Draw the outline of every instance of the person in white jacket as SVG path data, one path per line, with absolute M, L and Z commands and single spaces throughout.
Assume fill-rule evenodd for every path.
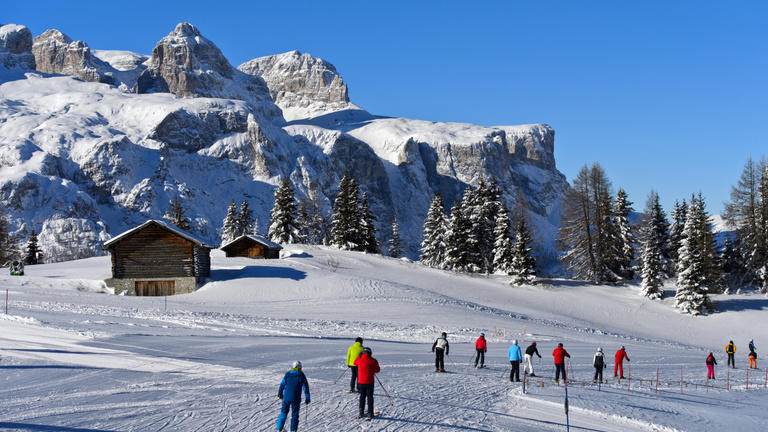
M 602 348 L 598 348 L 593 359 L 593 365 L 595 369 L 594 383 L 598 383 L 598 378 L 602 383 L 603 377 L 603 371 L 607 366 L 604 355 L 603 356 Z

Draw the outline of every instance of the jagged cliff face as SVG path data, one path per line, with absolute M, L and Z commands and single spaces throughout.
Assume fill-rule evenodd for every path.
M 346 84 L 330 63 L 296 52 L 255 59 L 234 70 L 215 45 L 190 24 L 182 23 L 158 43 L 150 56 L 114 51 L 91 51 L 84 42 L 74 42 L 58 31 L 48 31 L 33 41 L 22 26 L 0 27 L 0 60 L 16 57 L 12 67 L 0 62 L 0 200 L 16 232 L 28 229 L 42 230 L 41 241 L 49 258 L 62 259 L 98 253 L 104 240 L 149 218 L 162 217 L 170 199 L 178 193 L 187 207 L 197 234 L 214 244 L 230 198 L 249 200 L 263 229 L 267 226 L 275 188 L 281 178 L 290 177 L 299 198 L 317 194 L 328 212 L 340 177 L 348 171 L 369 195 L 382 239 L 387 239 L 391 220 L 397 215 L 406 249 L 414 257 L 420 243 L 423 219 L 433 194 L 440 190 L 449 205 L 466 187 L 496 177 L 510 206 L 519 190 L 528 198 L 534 223 L 544 243 L 551 245 L 561 196 L 567 185 L 553 161 L 554 131 L 546 125 L 486 127 L 373 116 L 348 101 Z
M 283 111 L 285 119 L 289 121 L 301 118 L 307 118 L 354 107 L 349 101 L 347 86 L 332 64 L 308 54 L 302 54 L 297 51 L 293 51 L 282 54 L 257 58 L 240 65 L 237 69 L 248 74 L 263 77 L 268 86 L 272 98 Z

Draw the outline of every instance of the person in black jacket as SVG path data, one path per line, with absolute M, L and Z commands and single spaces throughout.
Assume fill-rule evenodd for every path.
M 446 372 L 444 366 L 444 355 L 448 355 L 449 351 L 449 345 L 447 340 L 447 336 L 446 332 L 442 332 L 441 336 L 436 340 L 432 347 L 432 352 L 434 352 L 436 356 L 435 359 L 435 372 Z
M 536 342 L 534 341 L 526 348 L 524 358 L 525 366 L 528 371 L 527 375 L 532 377 L 536 377 L 533 366 L 532 357 L 535 353 L 540 359 L 541 357 L 537 349 Z

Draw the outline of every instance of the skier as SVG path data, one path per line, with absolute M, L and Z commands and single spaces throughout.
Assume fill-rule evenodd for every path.
M 372 350 L 368 347 L 364 347 L 361 356 L 354 362 L 358 369 L 358 389 L 360 394 L 359 399 L 359 411 L 358 418 L 363 418 L 365 405 L 367 399 L 368 411 L 368 420 L 372 419 L 374 415 L 374 384 L 375 374 L 380 372 L 380 367 L 378 361 L 372 357 Z
M 446 372 L 444 366 L 444 355 L 448 355 L 449 351 L 449 344 L 447 340 L 447 336 L 446 332 L 442 332 L 440 337 L 435 341 L 432 347 L 432 352 L 434 352 L 436 356 L 435 359 L 435 372 Z
M 532 359 L 533 354 L 536 354 L 540 359 L 542 358 L 537 349 L 536 342 L 534 341 L 526 348 L 524 357 L 525 361 L 525 366 L 529 371 L 528 375 L 532 377 L 536 377 L 533 366 Z
M 753 346 L 753 349 L 751 349 L 749 354 L 750 366 L 751 369 L 757 369 L 757 364 L 756 362 L 757 356 L 756 352 Z
M 513 340 L 513 343 L 510 347 L 508 351 L 508 355 L 510 362 L 512 366 L 510 374 L 510 382 L 515 381 L 520 382 L 519 374 L 520 368 L 520 362 L 522 358 L 521 350 L 517 343 L 517 340 Z
M 748 345 L 750 351 L 755 351 L 756 353 L 756 349 L 753 338 L 752 340 L 751 338 Z
M 614 377 L 617 377 L 617 370 L 619 373 L 619 378 L 624 380 L 623 371 L 623 360 L 625 359 L 629 362 L 630 360 L 625 350 L 624 345 L 615 353 Z
M 484 333 L 481 333 L 475 344 L 476 351 L 476 355 L 474 363 L 474 367 L 478 367 L 478 360 L 480 364 L 480 368 L 484 368 L 484 358 L 487 351 L 487 345 Z
M 728 345 L 725 346 L 725 351 L 728 355 L 728 361 L 727 365 L 735 369 L 735 353 L 736 351 L 735 346 L 733 341 L 731 340 Z
M 364 340 L 360 337 L 357 337 L 354 343 L 348 349 L 346 363 L 351 372 L 350 390 L 348 392 L 353 393 L 356 391 L 355 386 L 358 376 L 358 369 L 355 365 L 355 360 L 359 357 L 362 352 L 363 348 L 362 344 Z
M 715 378 L 714 366 L 718 364 L 717 363 L 712 352 L 711 351 L 706 359 L 706 363 L 708 371 L 707 379 L 711 379 L 714 380 Z
M 593 365 L 595 369 L 594 382 L 596 384 L 598 381 L 603 382 L 603 370 L 607 367 L 605 359 L 602 348 L 599 347 L 596 352 L 593 359 Z
M 570 358 L 570 356 L 564 348 L 562 343 L 558 343 L 558 345 L 553 352 L 554 362 L 556 370 L 556 381 L 559 385 L 559 378 L 561 373 L 565 381 L 567 379 L 566 375 L 566 371 L 564 362 L 564 358 L 566 357 Z
M 304 388 L 305 398 L 305 404 L 310 404 L 310 395 L 308 383 L 306 377 L 302 371 L 302 365 L 300 361 L 294 361 L 291 368 L 284 376 L 280 384 L 278 394 L 278 398 L 283 401 L 281 411 L 278 417 L 276 431 L 283 431 L 285 423 L 289 410 L 292 412 L 290 431 L 294 432 L 298 430 L 299 417 L 301 398 L 301 389 Z

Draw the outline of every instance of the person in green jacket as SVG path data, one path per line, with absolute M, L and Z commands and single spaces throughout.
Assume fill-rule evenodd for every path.
M 358 375 L 358 369 L 355 364 L 355 360 L 360 356 L 363 350 L 363 340 L 361 337 L 357 337 L 354 344 L 348 348 L 346 363 L 351 372 L 350 388 L 349 392 L 352 393 L 356 392 L 355 387 Z

